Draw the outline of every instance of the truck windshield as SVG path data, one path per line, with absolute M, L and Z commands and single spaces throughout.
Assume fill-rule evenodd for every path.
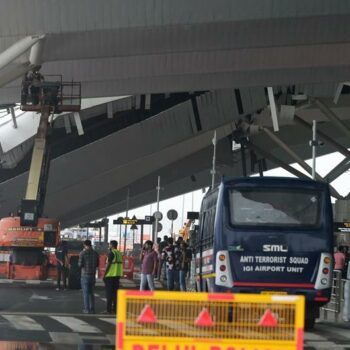
M 276 189 L 236 189 L 229 189 L 230 215 L 231 225 L 278 226 L 315 226 L 319 225 L 321 205 L 321 195 L 316 191 Z

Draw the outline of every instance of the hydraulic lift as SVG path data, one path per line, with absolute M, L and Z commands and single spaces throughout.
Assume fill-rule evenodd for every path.
M 81 107 L 81 84 L 73 82 L 63 82 L 61 76 L 49 76 L 43 77 L 40 73 L 35 71 L 25 77 L 22 83 L 21 102 L 21 110 L 40 113 L 40 121 L 35 139 L 25 196 L 21 203 L 20 208 L 17 214 L 0 220 L 0 277 L 14 279 L 44 279 L 51 275 L 47 257 L 44 252 L 44 248 L 53 248 L 57 246 L 60 240 L 60 227 L 57 219 L 43 217 L 44 206 L 50 163 L 50 138 L 53 128 L 54 115 L 64 112 L 79 112 Z

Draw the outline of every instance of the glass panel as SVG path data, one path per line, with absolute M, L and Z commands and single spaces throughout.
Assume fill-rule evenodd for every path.
M 292 226 L 302 226 L 307 225 L 314 226 L 319 224 L 320 204 L 321 198 L 319 193 L 315 191 L 309 191 L 278 189 L 238 189 L 229 189 L 231 223 L 235 225 Z

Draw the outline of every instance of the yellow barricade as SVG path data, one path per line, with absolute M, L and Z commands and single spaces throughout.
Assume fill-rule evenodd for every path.
M 143 292 L 131 290 L 118 290 L 118 304 L 116 346 L 116 350 L 276 350 L 303 349 L 304 321 L 304 296 L 207 293 L 175 292 Z

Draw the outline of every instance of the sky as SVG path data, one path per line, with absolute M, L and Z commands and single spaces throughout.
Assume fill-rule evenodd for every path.
M 159 209 L 163 215 L 161 222 L 163 226 L 163 230 L 159 234 L 160 238 L 164 235 L 169 235 L 171 231 L 171 221 L 167 219 L 166 213 L 171 209 L 175 209 L 178 213 L 178 218 L 173 223 L 173 232 L 178 233 L 186 219 L 187 211 L 199 211 L 201 202 L 204 195 L 203 190 L 199 190 L 183 195 L 177 196 L 167 200 L 160 200 Z M 316 171 L 322 176 L 324 176 L 345 158 L 339 153 L 333 153 L 325 156 L 318 157 L 316 163 Z M 332 183 L 332 184 L 339 193 L 344 196 L 350 192 L 350 171 L 347 171 Z M 138 218 L 143 218 L 147 215 L 153 214 L 156 210 L 156 203 L 132 210 L 130 210 L 128 216 L 131 217 L 134 215 Z M 283 169 L 277 168 L 264 173 L 265 176 L 294 176 Z M 110 237 L 114 238 L 118 240 L 119 236 L 119 225 L 110 225 Z M 109 217 L 111 223 L 120 216 L 125 216 L 125 211 Z M 292 166 L 305 173 L 305 171 L 299 166 L 293 163 Z M 312 163 L 312 159 L 306 161 L 311 167 Z M 210 175 L 208 171 L 208 184 L 210 181 Z M 156 189 L 155 189 L 154 197 L 156 201 Z M 146 225 L 145 227 L 145 233 L 147 232 Z M 155 179 L 155 186 L 156 188 L 156 183 L 157 179 Z

